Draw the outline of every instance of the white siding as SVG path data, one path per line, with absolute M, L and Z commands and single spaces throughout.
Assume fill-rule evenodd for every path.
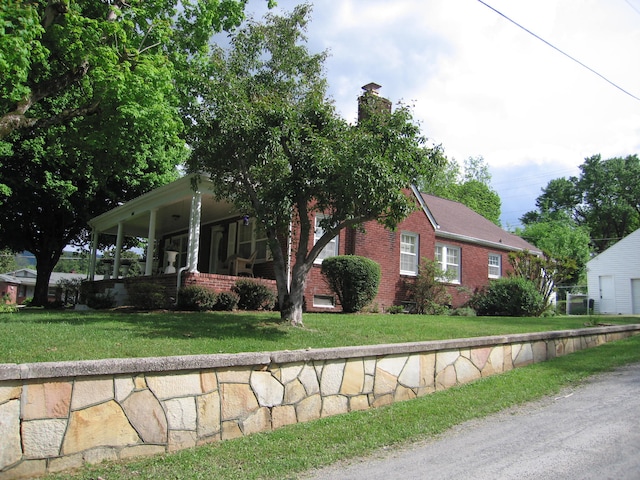
M 640 228 L 624 238 L 591 260 L 587 264 L 587 274 L 589 298 L 594 300 L 596 313 L 633 314 L 632 289 L 632 279 L 640 278 Z M 601 311 L 601 294 L 600 289 L 601 277 L 613 276 L 613 290 L 614 298 L 611 308 L 604 308 L 611 311 Z

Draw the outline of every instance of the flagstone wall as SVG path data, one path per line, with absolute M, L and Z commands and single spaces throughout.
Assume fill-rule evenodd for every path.
M 69 469 L 88 463 L 162 453 L 228 439 L 333 415 L 371 408 L 417 397 L 544 360 L 640 333 L 640 325 L 601 327 L 569 331 L 386 345 L 253 353 L 26 364 L 1 364 L 0 372 L 0 479 L 26 478 Z

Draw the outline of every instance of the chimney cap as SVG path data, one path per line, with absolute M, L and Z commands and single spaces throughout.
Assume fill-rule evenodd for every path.
M 362 86 L 362 89 L 366 91 L 374 94 L 378 94 L 378 91 L 381 87 L 382 86 L 376 83 L 372 82 Z

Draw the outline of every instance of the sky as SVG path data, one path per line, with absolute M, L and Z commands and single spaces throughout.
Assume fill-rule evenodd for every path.
M 443 147 L 445 154 L 461 163 L 470 157 L 483 157 L 492 175 L 491 184 L 502 200 L 502 226 L 511 230 L 521 225 L 518 218 L 535 207 L 535 200 L 550 180 L 579 174 L 579 167 L 587 157 L 601 153 L 603 159 L 640 153 L 640 0 L 362 0 L 316 0 L 307 34 L 309 48 L 313 53 L 328 50 L 329 56 L 325 64 L 329 93 L 342 117 L 355 123 L 357 102 L 362 86 L 373 81 L 381 85 L 380 94 L 395 103 L 413 105 L 414 116 L 428 140 Z M 246 11 L 258 20 L 267 11 L 266 0 L 250 0 Z M 274 13 L 290 12 L 300 0 L 279 0 Z M 504 15 L 539 37 L 542 41 L 508 20 Z

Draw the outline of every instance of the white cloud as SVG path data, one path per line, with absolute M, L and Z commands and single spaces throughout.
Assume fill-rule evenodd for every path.
M 308 36 L 313 51 L 329 49 L 331 54 L 326 65 L 330 91 L 341 114 L 350 122 L 356 119 L 356 101 L 361 86 L 371 81 L 384 85 L 380 93 L 395 102 L 415 103 L 415 113 L 427 136 L 443 146 L 447 155 L 461 161 L 470 156 L 482 155 L 490 166 L 496 187 L 503 197 L 503 212 L 522 210 L 502 222 L 513 224 L 518 217 L 532 208 L 541 188 L 554 178 L 576 174 L 585 157 L 600 153 L 606 158 L 637 153 L 640 146 L 640 103 L 475 0 L 406 0 L 390 2 L 379 0 L 349 0 L 337 2 L 316 1 Z M 485 0 L 493 7 L 636 96 L 640 96 L 640 14 L 625 1 L 585 0 Z M 290 0 L 279 0 L 279 10 L 289 11 L 299 2 Z M 498 186 L 500 180 L 513 190 L 513 183 L 527 186 L 513 191 Z M 262 0 L 253 0 L 249 8 L 262 7 Z M 640 0 L 629 0 L 640 9 Z

